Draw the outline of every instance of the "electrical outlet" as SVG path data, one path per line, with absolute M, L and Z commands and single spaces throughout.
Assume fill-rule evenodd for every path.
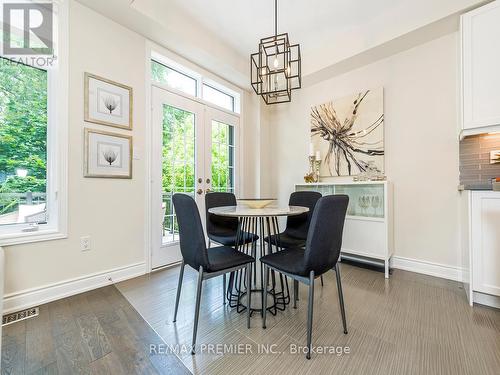
M 83 236 L 85 237 L 81 237 L 81 251 L 87 251 L 91 250 L 91 241 L 90 236 Z

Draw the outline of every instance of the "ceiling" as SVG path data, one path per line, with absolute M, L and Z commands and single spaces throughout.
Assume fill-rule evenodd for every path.
M 308 0 L 278 0 L 278 32 L 288 32 L 292 43 L 299 42 L 304 52 L 309 51 L 320 45 L 334 36 L 360 24 L 367 24 L 374 18 L 382 16 L 398 4 L 408 0 Z M 167 0 L 174 7 L 179 8 L 192 17 L 198 23 L 224 40 L 241 54 L 247 56 L 252 52 L 256 51 L 259 38 L 274 35 L 274 0 L 255 0 L 249 1 L 239 0 L 218 0 L 214 1 L 198 0 Z
M 249 55 L 257 51 L 259 39 L 274 34 L 274 0 L 77 0 L 84 4 L 166 48 L 241 87 L 248 87 Z M 278 32 L 288 32 L 291 43 L 300 43 L 302 55 L 302 72 L 305 77 L 346 62 L 351 58 L 375 50 L 380 46 L 445 19 L 454 18 L 453 30 L 457 29 L 459 13 L 489 0 L 292 0 L 278 0 Z M 422 40 L 430 40 L 439 36 L 431 26 Z M 413 45 L 404 46 L 405 38 L 391 53 L 396 53 Z
M 304 70 L 306 74 L 317 70 L 367 49 L 442 18 L 481 1 L 475 0 L 299 0 L 278 0 L 278 32 L 288 32 L 291 43 L 300 43 L 304 61 Z M 213 1 L 201 0 L 167 0 L 173 12 L 178 9 L 192 18 L 197 24 L 215 35 L 246 58 L 257 49 L 259 39 L 274 34 L 274 0 L 217 0 Z

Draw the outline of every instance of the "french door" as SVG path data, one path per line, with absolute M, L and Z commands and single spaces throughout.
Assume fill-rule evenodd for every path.
M 204 195 L 211 191 L 237 192 L 238 178 L 238 137 L 239 117 L 203 104 L 199 101 L 182 96 L 155 86 L 152 89 L 153 110 L 152 115 L 152 151 L 151 155 L 152 195 L 152 269 L 178 262 L 182 259 L 179 244 L 179 234 L 175 211 L 172 202 L 173 193 L 183 193 L 192 196 L 198 205 L 203 224 L 205 223 Z

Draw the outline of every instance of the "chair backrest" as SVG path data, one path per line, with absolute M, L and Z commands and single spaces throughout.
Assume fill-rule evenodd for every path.
M 342 243 L 343 230 L 349 199 L 348 195 L 331 195 L 320 198 L 318 201 L 313 214 L 307 238 L 304 259 L 305 272 L 308 273 L 312 270 L 319 275 L 329 270 L 335 266 L 340 254 Z
M 317 201 L 322 197 L 321 193 L 313 191 L 300 191 L 298 192 L 293 192 L 290 196 L 289 205 L 294 206 L 301 206 L 309 208 L 309 212 L 300 215 L 288 217 L 285 232 L 289 235 L 296 238 L 306 240 L 311 220 Z
M 179 229 L 180 247 L 184 262 L 197 270 L 201 264 L 205 269 L 208 265 L 208 258 L 203 229 L 201 220 L 196 202 L 192 197 L 185 194 L 175 193 L 172 199 L 174 206 Z
M 209 208 L 229 206 L 236 206 L 237 202 L 234 193 L 218 192 L 212 192 L 205 195 L 206 219 L 206 226 L 207 234 L 215 234 L 229 230 L 236 232 L 238 227 L 238 219 L 234 218 L 224 217 L 208 213 Z

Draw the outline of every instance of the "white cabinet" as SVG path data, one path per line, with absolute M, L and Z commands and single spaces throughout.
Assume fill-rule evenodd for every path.
M 500 14 L 500 1 L 498 0 L 463 15 L 461 19 L 462 59 L 462 77 L 463 93 L 462 97 L 463 119 L 463 130 L 470 135 L 474 132 L 466 132 L 474 129 L 489 126 L 500 126 Z
M 470 303 L 475 302 L 500 307 L 500 192 L 488 191 L 473 191 L 471 192 L 463 192 L 468 202 L 463 205 L 463 214 L 466 219 L 462 228 L 463 240 L 462 245 L 465 250 L 464 255 L 464 282 Z
M 472 192 L 471 218 L 472 248 L 472 276 L 473 290 L 479 292 L 493 295 L 500 296 L 500 193 L 496 192 Z
M 369 181 L 365 182 L 339 183 L 324 183 L 296 184 L 295 191 L 309 190 L 318 191 L 324 195 L 335 194 L 344 194 L 349 196 L 349 204 L 343 233 L 342 258 L 355 258 L 363 262 L 371 263 L 371 259 L 378 263 L 383 262 L 385 269 L 385 277 L 389 278 L 389 265 L 393 252 L 393 216 L 392 185 L 386 181 Z

